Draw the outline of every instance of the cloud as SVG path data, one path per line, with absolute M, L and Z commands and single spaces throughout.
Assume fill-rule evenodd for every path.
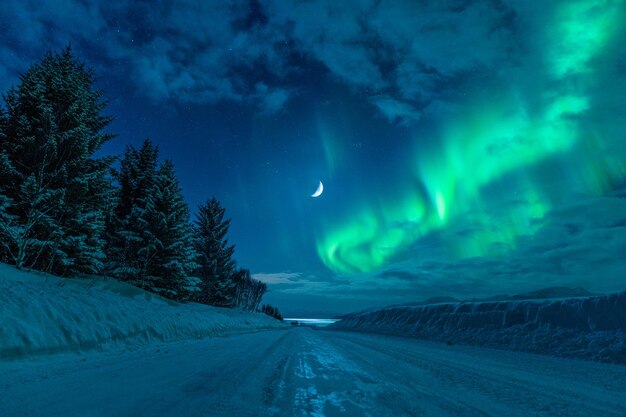
M 283 284 L 293 285 L 294 284 L 302 284 L 299 280 L 303 274 L 299 273 L 280 272 L 278 273 L 259 273 L 251 275 L 253 278 L 270 285 Z
M 537 82 L 536 77 L 527 75 L 545 59 L 539 52 L 549 14 L 533 2 L 509 2 L 497 0 L 428 2 L 375 0 L 292 2 L 275 0 L 216 2 L 185 0 L 159 2 L 114 0 L 110 1 L 44 0 L 38 2 L 9 1 L 0 12 L 5 41 L 0 70 L 13 78 L 44 50 L 59 48 L 71 41 L 97 69 L 132 79 L 139 93 L 157 100 L 209 103 L 225 100 L 258 105 L 264 112 L 276 112 L 286 105 L 298 88 L 294 75 L 309 67 L 312 62 L 322 64 L 331 78 L 339 81 L 370 102 L 392 123 L 413 125 L 425 115 L 438 115 L 440 110 L 456 105 L 481 80 L 490 79 L 505 82 Z M 36 56 L 25 56 L 24 51 L 39 51 Z
M 513 65 L 520 42 L 515 32 L 515 11 L 501 2 L 488 0 L 475 2 L 459 1 L 434 2 L 394 1 L 361 1 L 339 2 L 330 0 L 311 2 L 288 2 L 267 0 L 264 4 L 272 21 L 278 25 L 290 28 L 289 34 L 300 51 L 325 65 L 330 73 L 366 97 L 391 121 L 410 125 L 419 120 L 421 111 L 434 100 L 449 100 L 478 77 L 500 72 Z
M 156 100 L 213 103 L 223 100 L 255 104 L 268 113 L 279 111 L 297 90 L 292 74 L 303 69 L 313 60 L 323 64 L 331 78 L 338 80 L 365 97 L 392 122 L 414 124 L 432 100 L 447 101 L 461 85 L 467 85 L 475 76 L 502 71 L 515 53 L 517 42 L 513 32 L 515 17 L 513 10 L 494 0 L 474 2 L 458 1 L 437 2 L 429 4 L 410 1 L 347 1 L 286 2 L 277 0 L 218 2 L 199 2 L 191 0 L 168 1 L 156 3 L 145 0 L 130 3 L 124 0 L 83 2 L 78 0 L 45 0 L 37 3 L 10 1 L 0 13 L 0 22 L 6 29 L 6 45 L 12 53 L 22 57 L 21 51 L 60 47 L 71 41 L 87 55 L 90 64 L 132 79 L 138 92 Z M 2 72 L 14 74 L 25 69 L 22 61 L 4 62 Z
M 46 0 L 38 3 L 10 1 L 0 13 L 0 22 L 6 29 L 7 48 L 19 57 L 24 50 L 58 49 L 70 42 L 99 70 L 132 80 L 139 93 L 156 100 L 171 100 L 180 102 L 213 103 L 223 100 L 257 104 L 267 111 L 276 111 L 288 101 L 291 90 L 273 79 L 284 75 L 286 62 L 278 45 L 282 39 L 276 27 L 257 24 L 251 16 L 250 2 L 246 0 L 231 2 L 198 2 L 189 0 L 160 2 L 139 1 L 131 3 L 124 1 L 102 1 L 84 2 L 76 0 L 60 1 Z M 16 78 L 16 70 L 24 71 L 25 67 L 4 63 L 2 71 L 11 73 Z
M 257 279 L 269 285 L 269 292 L 285 295 L 289 294 L 298 296 L 302 295 L 319 296 L 331 296 L 337 298 L 352 298 L 351 291 L 360 286 L 371 286 L 371 282 L 364 280 L 359 283 L 355 283 L 349 280 L 326 274 L 319 275 L 310 273 L 306 274 L 297 272 L 280 272 L 276 273 L 261 273 L 253 274 L 253 278 Z
M 397 120 L 402 123 L 409 124 L 419 121 L 421 116 L 420 112 L 407 103 L 397 100 L 387 96 L 383 96 L 381 97 L 373 98 L 372 100 L 375 105 L 390 122 L 392 123 Z
M 278 87 L 274 88 L 270 88 L 264 82 L 260 82 L 255 85 L 255 93 L 253 97 L 263 112 L 268 113 L 275 113 L 279 111 L 284 107 L 286 103 L 294 94 L 288 89 Z

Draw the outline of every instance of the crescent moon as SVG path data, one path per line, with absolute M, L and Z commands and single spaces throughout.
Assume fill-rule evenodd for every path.
M 322 182 L 320 180 L 317 190 L 310 196 L 315 198 L 320 196 L 323 192 L 324 187 L 323 186 Z

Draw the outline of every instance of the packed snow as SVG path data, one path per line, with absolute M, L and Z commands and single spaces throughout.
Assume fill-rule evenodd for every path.
M 113 279 L 68 279 L 40 273 L 22 271 L 5 264 L 0 264 L 0 358 L 15 358 L 34 355 L 69 351 L 104 350 L 117 347 L 139 346 L 151 343 L 257 331 L 263 329 L 286 328 L 285 324 L 265 315 L 192 303 L 180 304 Z
M 349 314 L 328 328 L 336 330 L 367 332 L 443 341 L 450 344 L 460 343 L 495 347 L 521 351 L 618 363 L 626 363 L 626 292 L 603 296 L 551 299 L 497 301 L 487 302 L 448 302 L 414 306 L 396 306 L 379 310 Z
M 149 417 L 171 416 L 184 417 L 332 417 L 337 416 L 366 417 L 463 417 L 467 416 L 622 417 L 626 415 L 626 370 L 625 366 L 458 345 L 454 346 L 412 339 L 354 333 L 333 332 L 304 327 L 296 327 L 283 331 L 269 331 L 148 346 L 130 351 L 94 352 L 84 355 L 57 355 L 25 361 L 0 361 L 0 415 L 9 416 L 48 417 L 95 417 L 116 416 Z

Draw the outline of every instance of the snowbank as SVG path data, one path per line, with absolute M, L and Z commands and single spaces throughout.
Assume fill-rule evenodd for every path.
M 233 334 L 288 326 L 268 316 L 192 303 L 180 304 L 112 279 L 85 280 L 60 278 L 45 274 L 21 271 L 4 264 L 0 264 L 0 359 L 69 351 L 79 351 L 95 349 L 103 350 L 118 346 L 143 345 L 148 343 Z
M 619 363 L 626 363 L 626 292 L 603 296 L 542 300 L 446 303 L 417 306 L 401 306 L 343 316 L 341 321 L 331 325 L 328 329 L 368 332 L 420 338 L 456 343 L 479 345 L 545 354 Z

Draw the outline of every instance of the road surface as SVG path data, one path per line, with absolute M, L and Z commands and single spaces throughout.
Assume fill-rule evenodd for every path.
M 58 356 L 26 361 L 0 362 L 0 413 L 3 417 L 24 416 L 102 417 L 107 416 L 199 416 L 370 416 L 374 417 L 395 416 L 626 416 L 626 367 L 463 346 L 454 346 L 393 337 L 294 328 L 152 346 L 131 351 Z

